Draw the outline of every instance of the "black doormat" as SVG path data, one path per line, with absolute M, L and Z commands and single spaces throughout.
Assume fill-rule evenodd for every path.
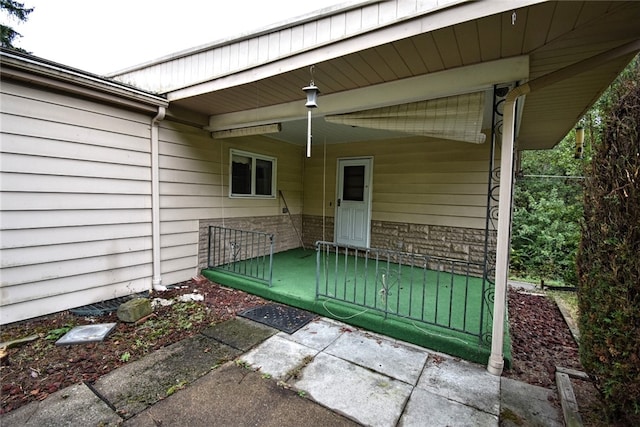
M 316 314 L 285 305 L 275 304 L 267 304 L 262 306 L 256 307 L 245 311 L 239 314 L 239 316 L 273 327 L 289 334 L 292 334 L 315 318 Z

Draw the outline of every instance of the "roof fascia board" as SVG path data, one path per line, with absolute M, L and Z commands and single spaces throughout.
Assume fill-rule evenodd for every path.
M 221 76 L 180 89 L 167 92 L 167 98 L 171 101 L 187 98 L 236 86 L 243 85 L 333 59 L 356 52 L 409 37 L 433 31 L 445 27 L 491 15 L 526 7 L 544 1 L 542 0 L 514 0 L 509 2 L 497 1 L 476 1 L 447 4 L 445 8 L 435 10 L 430 10 L 428 14 L 420 13 L 389 23 L 382 27 L 356 34 L 350 37 L 334 41 L 263 64 Z
M 34 57 L 27 57 L 10 53 L 3 50 L 0 54 L 2 61 L 1 75 L 5 78 L 11 78 L 57 89 L 83 96 L 144 111 L 157 111 L 158 106 L 167 107 L 169 102 L 163 97 L 155 95 L 105 79 L 38 60 Z
M 498 83 L 526 80 L 529 75 L 529 57 L 526 55 L 481 63 L 380 84 L 363 88 L 320 96 L 317 115 L 341 114 L 368 109 L 438 98 L 484 90 Z M 302 94 L 300 100 L 278 105 L 213 116 L 209 118 L 209 130 L 221 130 L 276 122 L 302 119 L 306 117 L 307 112 Z
M 365 6 L 382 2 L 387 0 L 355 0 L 348 2 L 335 5 L 295 18 L 294 22 L 285 21 L 276 23 L 261 29 L 244 34 L 237 35 L 183 50 L 140 64 L 107 74 L 110 77 L 115 77 L 132 72 L 141 70 L 170 61 L 201 53 L 205 51 L 224 46 L 241 42 L 285 29 L 294 26 L 300 25 L 339 13 L 347 12 Z

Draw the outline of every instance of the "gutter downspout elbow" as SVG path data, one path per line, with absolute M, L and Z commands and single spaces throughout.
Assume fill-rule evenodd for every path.
M 502 140 L 501 145 L 500 178 L 498 213 L 498 225 L 496 255 L 495 286 L 492 333 L 491 350 L 487 368 L 488 372 L 494 375 L 501 376 L 504 366 L 503 346 L 504 342 L 504 325 L 506 309 L 506 294 L 508 274 L 510 229 L 511 225 L 512 204 L 513 168 L 513 158 L 515 127 L 515 106 L 518 98 L 529 93 L 531 88 L 527 83 L 513 89 L 507 94 L 504 107 Z
M 162 285 L 161 271 L 160 264 L 160 205 L 159 182 L 159 122 L 165 118 L 166 112 L 166 108 L 160 105 L 157 115 L 151 121 L 151 178 L 152 220 L 152 267 L 153 273 L 151 290 L 164 290 L 167 288 Z

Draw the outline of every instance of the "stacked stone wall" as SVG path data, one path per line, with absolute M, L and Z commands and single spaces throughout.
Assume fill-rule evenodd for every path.
M 480 264 L 484 264 L 485 248 L 485 230 L 479 229 L 380 221 L 372 221 L 370 247 L 374 248 L 427 255 L 464 261 Z M 301 236 L 305 247 L 312 248 L 318 240 L 334 241 L 334 217 L 323 218 L 319 216 L 305 215 L 293 215 L 291 219 L 286 215 L 262 217 L 236 218 L 221 219 L 200 220 L 199 268 L 207 268 L 208 226 L 214 225 L 249 231 L 257 231 L 275 234 L 274 253 L 301 247 L 300 238 L 292 225 L 292 219 Z M 495 254 L 496 242 L 496 232 L 490 230 L 488 247 L 490 254 Z M 476 275 L 482 271 L 474 271 Z

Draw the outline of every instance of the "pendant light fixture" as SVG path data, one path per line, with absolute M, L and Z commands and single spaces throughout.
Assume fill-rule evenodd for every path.
M 313 64 L 310 68 L 311 80 L 309 86 L 303 87 L 302 90 L 306 93 L 307 101 L 305 105 L 308 110 L 307 139 L 307 157 L 311 157 L 311 146 L 312 138 L 311 125 L 312 109 L 317 108 L 317 98 L 320 91 L 314 82 L 313 75 L 314 67 Z

